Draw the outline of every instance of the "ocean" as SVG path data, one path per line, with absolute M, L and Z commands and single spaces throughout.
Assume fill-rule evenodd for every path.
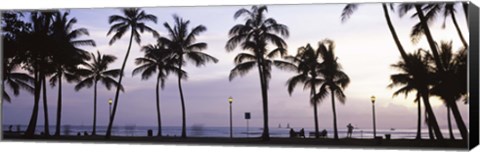
M 230 127 L 209 127 L 198 125 L 193 126 L 187 127 L 187 136 L 192 137 L 230 137 Z M 152 129 L 154 137 L 157 133 L 157 126 L 142 126 L 128 125 L 126 126 L 114 126 L 112 130 L 112 135 L 117 136 L 147 136 L 147 131 Z M 414 139 L 416 135 L 416 129 L 377 129 L 376 132 L 377 136 L 382 136 L 385 138 L 385 134 L 390 134 L 392 139 Z M 246 127 L 233 127 L 233 138 L 251 138 L 260 137 L 263 129 L 259 127 L 249 127 L 248 132 Z M 72 135 L 74 136 L 78 134 L 84 135 L 84 131 L 91 135 L 92 126 L 78 125 L 63 125 L 61 129 L 61 135 Z M 181 126 L 164 126 L 162 129 L 162 136 L 177 137 L 181 135 Z M 289 137 L 290 128 L 282 127 L 284 128 L 270 127 L 270 137 Z M 373 129 L 354 129 L 352 135 L 353 138 L 373 138 Z M 105 135 L 108 126 L 97 126 L 97 135 Z M 12 125 L 11 130 L 15 132 L 19 130 L 24 131 L 27 126 L 21 125 Z M 347 135 L 347 130 L 338 128 L 338 132 L 339 138 L 345 138 Z M 422 139 L 428 139 L 428 129 L 424 128 L 422 131 Z M 309 138 L 309 132 L 314 132 L 314 128 L 304 128 L 306 137 Z M 36 130 L 36 134 L 42 134 L 44 126 L 37 126 Z M 449 138 L 449 134 L 448 129 L 441 129 L 442 132 L 445 138 Z M 328 134 L 327 138 L 333 138 L 333 129 L 327 129 Z M 453 130 L 455 138 L 461 138 L 459 131 L 456 129 Z M 50 134 L 55 133 L 55 126 L 49 126 Z M 3 131 L 9 131 L 10 125 L 3 125 Z M 303 128 L 292 128 L 297 132 Z M 324 129 L 320 129 L 321 132 Z

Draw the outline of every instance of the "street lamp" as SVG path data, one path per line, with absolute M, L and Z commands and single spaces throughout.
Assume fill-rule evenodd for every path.
M 376 98 L 375 96 L 371 96 L 372 107 L 373 119 L 373 126 L 374 140 L 376 136 L 376 130 L 375 115 L 375 102 Z
M 111 119 L 112 111 L 112 102 L 113 104 L 111 97 L 108 101 L 109 107 L 109 121 L 111 121 L 112 117 Z
M 233 134 L 232 123 L 232 106 L 233 98 L 230 96 L 228 99 L 230 111 L 230 138 L 233 138 Z

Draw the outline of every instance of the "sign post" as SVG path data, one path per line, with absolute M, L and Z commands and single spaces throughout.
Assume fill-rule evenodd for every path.
M 247 139 L 249 136 L 249 120 L 251 117 L 251 116 L 250 112 L 245 112 L 245 117 L 247 125 L 247 131 L 246 135 L 247 133 Z

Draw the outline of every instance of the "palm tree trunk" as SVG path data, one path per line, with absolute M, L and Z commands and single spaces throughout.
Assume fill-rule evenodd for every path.
M 186 138 L 186 114 L 184 98 L 183 93 L 181 82 L 181 76 L 182 75 L 178 74 L 178 83 L 180 96 L 181 100 L 182 116 L 182 131 L 181 136 L 182 138 Z M 183 58 L 184 57 L 180 56 L 180 60 L 179 69 L 181 72 L 182 68 L 182 62 Z
M 58 77 L 58 93 L 57 110 L 57 116 L 56 127 L 55 136 L 60 136 L 61 119 L 62 100 L 62 91 L 61 93 L 62 87 L 62 76 L 61 72 L 59 72 L 57 73 Z
M 39 77 L 38 71 L 38 67 L 35 67 L 34 74 L 35 79 L 34 98 L 34 104 L 31 117 L 26 131 L 25 134 L 26 137 L 33 137 L 33 136 L 35 133 L 37 121 L 38 113 L 39 101 L 40 97 L 41 85 L 41 80 Z
M 427 111 L 425 109 L 425 116 L 428 129 L 429 136 L 430 140 L 434 140 L 435 138 L 433 132 L 432 127 L 428 120 L 429 119 Z
M 444 139 L 442 134 L 439 128 L 438 124 L 436 120 L 436 118 L 433 112 L 433 110 L 429 102 L 429 98 L 428 94 L 424 93 L 422 93 L 422 96 L 426 110 L 428 114 L 428 122 L 429 126 L 433 128 L 434 133 L 437 139 L 442 140 Z
M 451 112 L 450 105 L 449 107 L 447 103 L 447 115 L 448 127 L 449 131 L 450 139 L 454 140 L 455 139 L 453 134 L 451 122 L 451 114 L 450 110 Z
M 468 48 L 468 44 L 463 35 L 460 29 L 456 19 L 455 14 L 453 11 L 449 11 L 450 13 L 450 15 L 455 26 L 457 32 L 465 48 Z
M 421 138 L 421 103 L 420 98 L 417 102 L 418 111 L 418 115 L 417 130 L 416 139 L 420 140 Z
M 338 139 L 337 121 L 336 114 L 335 103 L 334 90 L 331 90 L 332 105 L 333 117 L 334 133 L 334 139 Z
M 408 62 L 407 57 L 407 55 L 399 39 L 395 29 L 391 21 L 386 4 L 384 2 L 382 5 L 385 17 L 390 31 L 397 47 L 403 59 L 404 59 L 406 63 Z
M 93 127 L 92 136 L 96 135 L 96 124 L 97 108 L 97 80 L 94 80 L 94 107 L 93 122 Z
M 132 43 L 133 37 L 134 28 L 132 28 L 129 44 L 126 55 L 125 56 L 122 66 L 120 74 L 117 88 L 115 96 L 113 109 L 112 114 L 110 118 L 110 119 L 106 134 L 106 138 L 109 139 L 111 136 L 112 127 L 115 116 L 118 103 L 118 101 L 121 85 L 122 87 L 121 83 L 123 78 L 123 73 L 125 68 L 126 62 L 128 58 Z
M 160 70 L 157 78 L 156 89 L 156 104 L 157 112 L 158 128 L 158 132 L 157 136 L 161 137 L 162 135 L 162 127 L 161 123 L 160 106 L 160 99 L 159 90 L 160 74 Z
M 263 61 L 260 57 L 256 60 L 259 60 L 257 65 L 258 67 L 261 83 L 262 98 L 263 116 L 264 122 L 263 126 L 262 139 L 265 141 L 270 140 L 269 132 L 268 109 L 268 93 L 267 89 L 268 85 L 266 78 L 263 72 L 265 69 L 264 64 L 263 66 Z
M 466 126 L 458 109 L 458 107 L 455 101 L 450 101 L 450 108 L 454 117 L 458 128 L 462 137 L 462 139 L 467 141 L 468 139 L 468 131 Z
M 49 122 L 48 113 L 47 98 L 46 83 L 46 79 L 45 75 L 42 75 L 43 79 L 43 99 L 44 115 L 44 134 L 45 136 L 49 136 L 50 135 L 49 130 Z
M 315 138 L 318 139 L 319 137 L 319 131 L 318 120 L 317 103 L 315 100 L 316 91 L 315 84 L 313 81 L 311 83 L 311 103 L 313 103 L 314 113 L 314 117 L 315 133 Z M 314 75 L 312 75 L 312 79 L 313 80 L 317 77 Z
M 434 40 L 430 31 L 424 15 L 423 11 L 421 7 L 422 4 L 415 4 L 415 6 L 418 16 L 419 19 L 423 28 L 424 32 L 433 55 L 438 70 L 439 69 L 440 69 L 440 73 L 444 72 L 443 65 L 439 56 L 435 41 Z

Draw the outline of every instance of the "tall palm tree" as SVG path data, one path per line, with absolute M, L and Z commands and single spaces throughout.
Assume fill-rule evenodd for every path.
M 96 126 L 97 104 L 97 85 L 100 81 L 109 91 L 112 87 L 120 87 L 123 92 L 123 87 L 114 79 L 120 75 L 120 69 L 108 69 L 108 65 L 112 63 L 116 60 L 116 57 L 112 55 L 108 55 L 102 54 L 97 50 L 97 55 L 91 53 L 92 60 L 90 63 L 86 63 L 82 64 L 84 68 L 77 69 L 76 73 L 85 78 L 79 82 L 75 87 L 75 90 L 78 91 L 83 88 L 87 87 L 90 88 L 93 84 L 94 88 L 94 108 L 92 132 L 92 135 L 96 135 Z
M 449 128 L 450 138 L 454 139 L 452 131 L 451 123 L 450 118 L 450 112 L 460 115 L 456 102 L 466 95 L 467 81 L 467 75 L 466 68 L 467 64 L 466 49 L 462 48 L 457 54 L 453 54 L 452 43 L 451 41 L 449 42 L 441 42 L 439 48 L 440 58 L 442 59 L 442 63 L 444 63 L 444 72 L 438 72 L 441 70 L 436 67 L 437 81 L 433 86 L 431 90 L 432 94 L 440 97 L 444 102 L 447 107 L 448 124 Z M 461 126 L 465 126 L 464 122 L 459 115 L 460 119 L 456 119 L 457 125 L 460 131 Z M 466 136 L 462 135 L 462 137 L 464 140 Z
M 125 67 L 130 51 L 132 44 L 133 38 L 139 45 L 141 41 L 140 33 L 142 33 L 145 31 L 152 33 L 155 38 L 159 36 L 157 32 L 148 26 L 147 27 L 146 22 L 152 22 L 157 23 L 157 17 L 153 15 L 145 13 L 143 10 L 136 8 L 131 8 L 127 9 L 122 9 L 122 15 L 124 16 L 118 15 L 113 15 L 109 17 L 109 24 L 113 24 L 107 34 L 108 35 L 115 33 L 109 42 L 110 46 L 111 45 L 118 40 L 130 30 L 130 38 L 129 43 L 125 57 L 123 61 L 120 73 L 121 73 L 118 82 L 121 85 L 122 80 Z M 117 86 L 117 88 L 114 100 L 114 104 L 112 113 L 106 134 L 106 138 L 110 138 L 111 134 L 112 126 L 115 116 L 118 103 L 119 94 L 121 88 Z
M 229 32 L 229 39 L 226 45 L 226 49 L 228 52 L 233 51 L 236 47 L 240 45 L 241 49 L 250 52 L 248 53 L 241 53 L 237 55 L 234 61 L 236 65 L 231 71 L 229 78 L 231 80 L 238 75 L 242 76 L 252 69 L 257 66 L 259 72 L 262 95 L 263 117 L 264 122 L 263 127 L 262 140 L 269 140 L 268 111 L 268 82 L 271 76 L 271 66 L 273 65 L 281 69 L 288 69 L 295 70 L 295 66 L 291 63 L 274 59 L 278 56 L 283 57 L 287 56 L 287 43 L 282 39 L 289 36 L 288 26 L 278 23 L 274 18 L 267 18 L 265 14 L 268 11 L 266 6 L 252 6 L 250 10 L 243 8 L 237 11 L 234 15 L 234 20 L 240 17 L 244 17 L 246 23 L 234 25 Z M 272 45 L 277 48 L 273 50 L 268 50 L 268 45 Z
M 295 87 L 300 83 L 304 83 L 304 89 L 310 88 L 310 103 L 314 109 L 314 116 L 315 134 L 315 138 L 319 138 L 318 119 L 317 105 L 319 104 L 319 100 L 315 100 L 314 96 L 317 94 L 316 90 L 317 86 L 323 82 L 324 79 L 318 78 L 318 71 L 321 65 L 320 61 L 321 59 L 319 51 L 312 48 L 310 44 L 308 44 L 304 47 L 299 47 L 296 56 L 290 56 L 286 58 L 295 64 L 296 64 L 298 74 L 294 76 L 287 81 L 288 89 L 289 94 L 291 95 Z
M 318 50 L 323 61 L 320 66 L 319 74 L 323 77 L 324 81 L 320 87 L 319 91 L 316 96 L 317 100 L 322 100 L 328 95 L 328 91 L 330 91 L 331 100 L 332 100 L 333 121 L 334 135 L 334 139 L 338 139 L 337 122 L 335 103 L 335 97 L 344 105 L 346 97 L 343 91 L 348 85 L 350 82 L 348 75 L 342 71 L 342 67 L 340 63 L 337 62 L 337 58 L 334 53 L 335 47 L 335 43 L 331 40 L 327 39 L 319 42 L 319 48 Z
M 419 26 L 422 32 L 426 36 L 428 44 L 429 44 L 431 51 L 432 52 L 435 64 L 437 67 L 441 67 L 439 73 L 445 72 L 443 70 L 443 65 L 441 60 L 439 56 L 439 52 L 428 25 L 428 21 L 426 15 L 430 17 L 430 13 L 425 15 L 423 7 L 427 6 L 426 5 L 425 3 L 403 3 L 399 5 L 399 15 L 402 16 L 406 14 L 408 12 L 413 9 L 415 9 L 415 15 L 420 21 Z M 429 120 L 433 128 L 433 130 L 437 139 L 442 140 L 443 136 L 441 132 L 437 121 L 432 108 L 429 102 L 425 101 L 425 107 L 427 111 Z
M 74 72 L 77 68 L 84 60 L 88 60 L 90 58 L 87 52 L 77 47 L 82 46 L 95 46 L 95 42 L 91 39 L 87 40 L 78 40 L 78 38 L 82 36 L 89 36 L 88 30 L 84 28 L 73 29 L 74 24 L 77 22 L 76 18 L 68 18 L 69 13 L 67 12 L 60 13 L 59 11 L 54 14 L 53 31 L 53 36 L 56 41 L 56 45 L 58 48 L 53 52 L 52 59 L 54 70 L 54 74 L 51 76 L 50 81 L 51 86 L 58 85 L 58 93 L 56 123 L 55 136 L 59 136 L 60 134 L 61 119 L 62 103 L 62 82 L 63 76 L 68 82 L 75 81 L 79 81 L 80 77 Z
M 45 66 L 49 59 L 48 57 L 51 55 L 51 51 L 55 45 L 53 39 L 51 35 L 51 23 L 53 15 L 56 11 L 47 11 L 43 12 L 31 12 L 30 16 L 32 28 L 25 36 L 22 44 L 25 50 L 24 54 L 22 56 L 22 60 L 25 65 L 25 69 L 31 73 L 34 77 L 34 104 L 31 117 L 25 134 L 26 137 L 32 137 L 35 133 L 38 115 L 38 110 L 40 98 L 41 88 L 42 82 L 46 74 L 44 70 Z M 44 128 L 48 128 L 47 120 L 45 121 L 46 127 Z M 45 113 L 46 119 L 48 119 L 47 113 Z M 45 101 L 44 103 L 44 107 L 47 107 Z
M 415 53 L 407 55 L 407 59 L 410 64 L 406 64 L 405 60 L 402 60 L 397 63 L 392 65 L 392 67 L 400 71 L 401 73 L 391 75 L 390 80 L 391 78 L 392 83 L 387 86 L 390 88 L 399 87 L 401 88 L 393 93 L 394 97 L 401 94 L 405 94 L 406 98 L 410 92 L 416 91 L 416 97 L 414 102 L 417 102 L 418 110 L 418 119 L 416 139 L 421 139 L 421 107 L 420 100 L 424 95 L 428 93 L 428 88 L 432 81 L 433 69 L 429 62 L 431 61 L 425 56 L 425 51 L 420 49 L 415 52 Z
M 172 59 L 172 52 L 167 49 L 162 43 L 157 45 L 148 45 L 143 47 L 142 49 L 145 53 L 144 57 L 136 58 L 135 63 L 139 66 L 133 70 L 132 75 L 137 75 L 135 74 L 141 73 L 142 80 L 146 80 L 156 73 L 157 73 L 156 92 L 156 103 L 157 113 L 158 129 L 157 136 L 162 137 L 162 130 L 160 108 L 160 95 L 159 88 L 164 89 L 165 81 L 170 73 L 179 74 L 183 79 L 187 79 L 187 73 L 184 71 L 179 69 L 177 65 L 178 62 Z
M 162 25 L 167 29 L 168 33 L 168 37 L 159 37 L 159 43 L 163 43 L 168 49 L 171 53 L 171 58 L 178 63 L 175 64 L 178 68 L 177 72 L 182 72 L 182 68 L 186 63 L 186 61 L 190 61 L 194 63 L 196 67 L 202 66 L 209 62 L 217 63 L 218 59 L 205 53 L 200 51 L 207 49 L 207 43 L 203 42 L 196 42 L 198 36 L 207 30 L 205 26 L 201 25 L 196 26 L 189 30 L 190 20 L 184 20 L 176 15 L 173 15 L 174 21 L 173 27 L 166 22 Z M 181 83 L 181 79 L 184 79 L 184 73 L 177 73 L 179 90 L 181 102 L 182 112 L 182 132 L 181 137 L 186 139 L 186 115 L 185 102 Z

